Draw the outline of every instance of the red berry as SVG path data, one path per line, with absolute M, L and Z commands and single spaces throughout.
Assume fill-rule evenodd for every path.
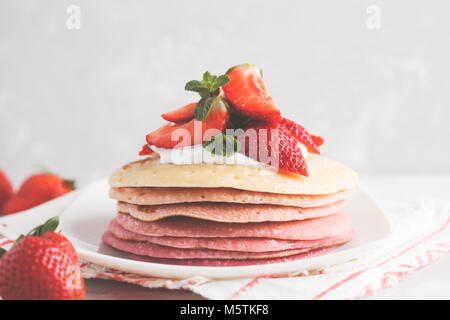
M 262 120 L 272 122 L 278 122 L 281 118 L 279 109 L 276 107 L 272 97 L 268 94 L 259 70 L 255 65 L 246 64 L 234 67 L 231 71 L 226 74 L 230 77 L 230 82 L 222 87 L 226 97 L 237 111 L 242 114 L 253 119 Z
M 26 210 L 58 197 L 72 191 L 71 186 L 66 181 L 55 175 L 49 174 L 36 174 L 26 179 L 17 193 L 12 196 L 4 205 L 2 209 L 2 214 L 10 214 Z
M 5 299 L 24 300 L 36 299 L 43 300 L 60 300 L 85 299 L 84 281 L 80 270 L 77 264 L 77 257 L 74 249 L 71 243 L 63 236 L 57 233 L 51 232 L 47 232 L 40 236 L 26 236 L 18 242 L 7 252 L 0 258 L 0 295 Z
M 244 142 L 242 137 L 238 139 L 245 144 L 245 155 L 257 161 L 273 166 L 278 165 L 279 169 L 302 175 L 308 177 L 308 172 L 307 165 L 300 148 L 298 140 L 283 126 L 279 124 L 266 124 L 262 123 L 258 124 L 254 123 L 250 123 L 248 127 L 244 131 L 247 141 Z M 256 134 L 253 137 L 249 130 L 255 130 Z M 274 160 L 279 162 L 274 164 Z M 250 140 L 256 137 L 256 139 Z
M 139 153 L 140 156 L 146 156 L 151 155 L 155 152 L 148 146 L 150 145 L 146 144 L 142 147 L 142 149 Z
M 0 170 L 0 215 L 2 212 L 2 208 L 4 204 L 13 194 L 13 188 L 8 178 L 2 170 Z
M 282 126 L 286 128 L 304 145 L 305 145 L 309 152 L 313 153 L 320 154 L 318 147 L 323 144 L 324 140 L 322 137 L 309 134 L 305 128 L 291 120 L 283 118 L 281 122 Z
M 317 147 L 319 147 L 324 143 L 324 139 L 323 137 L 311 134 L 311 138 L 312 138 Z
M 193 119 L 187 122 L 174 124 L 168 124 L 147 135 L 146 138 L 148 144 L 153 145 L 157 147 L 170 149 L 176 147 L 183 147 L 202 143 L 208 140 L 218 132 L 222 132 L 226 129 L 229 113 L 224 101 L 220 98 L 217 97 L 204 121 L 200 121 Z M 200 131 L 200 127 L 201 131 L 197 135 L 193 133 L 197 130 Z
M 172 111 L 166 113 L 161 116 L 167 121 L 176 123 L 185 122 L 191 120 L 194 118 L 194 113 L 197 103 L 198 102 L 194 102 L 194 103 L 189 104 Z

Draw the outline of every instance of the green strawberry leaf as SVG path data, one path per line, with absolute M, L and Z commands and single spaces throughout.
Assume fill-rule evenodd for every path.
M 222 133 L 220 133 L 204 143 L 203 148 L 215 155 L 222 155 L 228 157 L 235 153 L 240 151 L 241 145 L 239 141 L 233 136 Z
M 26 235 L 36 236 L 40 236 L 47 232 L 54 232 L 58 226 L 59 224 L 59 219 L 56 215 L 45 222 L 45 223 L 36 227 Z

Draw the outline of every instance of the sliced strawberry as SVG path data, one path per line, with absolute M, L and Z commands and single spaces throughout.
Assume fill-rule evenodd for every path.
M 317 147 L 319 147 L 324 143 L 324 139 L 323 137 L 311 134 L 311 138 L 312 138 Z
M 245 144 L 245 155 L 255 160 L 283 170 L 302 175 L 308 177 L 308 172 L 307 165 L 302 153 L 297 139 L 293 136 L 291 132 L 279 123 L 268 125 L 263 123 L 257 124 L 251 122 L 244 132 L 246 141 L 238 135 L 238 139 Z M 256 134 L 253 135 L 248 131 L 255 130 Z M 257 137 L 255 141 L 250 141 L 250 139 Z M 274 163 L 275 159 L 279 163 Z
M 188 121 L 193 119 L 194 117 L 194 113 L 197 102 L 195 102 L 184 106 L 172 111 L 166 113 L 162 115 L 163 116 L 161 117 L 170 122 L 179 123 Z
M 155 152 L 148 146 L 150 145 L 146 144 L 142 147 L 142 149 L 139 153 L 140 156 L 145 156 L 153 154 Z
M 170 148 L 181 147 L 203 143 L 220 132 L 222 132 L 226 129 L 229 113 L 226 104 L 221 98 L 217 98 L 211 107 L 209 112 L 204 121 L 200 121 L 193 119 L 187 122 L 174 124 L 168 124 L 147 135 L 146 138 L 148 144 L 163 148 Z
M 222 87 L 227 98 L 237 111 L 242 114 L 253 119 L 269 121 L 270 122 L 277 122 L 281 120 L 280 110 L 275 105 L 272 97 L 268 94 L 259 70 L 255 65 L 246 64 L 234 67 L 231 71 L 227 73 L 231 81 Z
M 306 129 L 302 126 L 284 117 L 281 122 L 282 126 L 286 128 L 304 145 L 305 145 L 309 152 L 313 153 L 320 154 L 318 147 L 325 141 L 322 137 L 309 134 Z

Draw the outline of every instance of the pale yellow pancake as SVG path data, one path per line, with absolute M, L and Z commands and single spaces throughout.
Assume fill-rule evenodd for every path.
M 113 199 L 132 204 L 143 205 L 157 205 L 181 203 L 206 202 L 220 202 L 231 203 L 254 204 L 267 204 L 291 206 L 295 206 L 303 208 L 318 207 L 337 202 L 349 198 L 353 193 L 355 189 L 346 189 L 332 194 L 314 195 L 303 195 L 281 194 L 242 190 L 231 188 L 202 188 L 190 187 L 187 193 L 186 188 L 168 187 L 128 187 L 116 188 L 112 187 L 109 192 L 109 196 Z
M 310 154 L 307 161 L 309 173 L 309 177 L 304 177 L 299 175 L 280 173 L 270 169 L 245 166 L 220 164 L 191 164 L 187 165 L 161 164 L 158 155 L 128 164 L 118 169 L 111 175 L 109 182 L 111 187 L 172 187 L 233 188 L 237 189 L 272 193 L 289 194 L 315 195 L 336 193 L 341 190 L 354 188 L 357 183 L 357 174 L 346 166 L 336 161 L 318 155 Z

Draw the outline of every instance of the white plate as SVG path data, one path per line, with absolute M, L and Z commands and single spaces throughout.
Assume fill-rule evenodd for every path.
M 61 226 L 63 234 L 69 238 L 75 247 L 80 257 L 95 263 L 122 271 L 148 276 L 183 279 L 198 276 L 214 279 L 223 279 L 253 277 L 261 275 L 276 275 L 291 274 L 303 271 L 344 263 L 362 256 L 380 245 L 380 241 L 389 236 L 391 230 L 389 221 L 370 195 L 366 191 L 359 187 L 351 199 L 347 210 L 351 216 L 353 225 L 356 233 L 354 239 L 350 242 L 325 255 L 294 261 L 252 266 L 215 267 L 170 265 L 138 261 L 123 258 L 120 252 L 101 243 L 101 237 L 106 230 L 109 222 L 116 214 L 116 202 L 108 198 L 108 186 L 106 181 L 100 181 L 93 184 L 86 189 L 64 210 L 61 219 Z

